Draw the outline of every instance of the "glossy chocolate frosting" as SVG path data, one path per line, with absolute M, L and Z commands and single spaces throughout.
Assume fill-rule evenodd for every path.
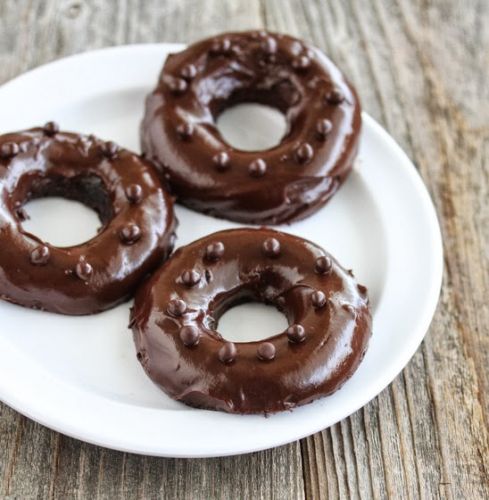
M 303 218 L 321 208 L 337 190 L 351 169 L 357 152 L 361 123 L 360 105 L 355 91 L 335 65 L 318 49 L 289 36 L 259 31 L 224 34 L 195 43 L 183 51 L 169 56 L 165 63 L 156 88 L 147 98 L 145 115 L 141 127 L 142 150 L 163 172 L 179 202 L 193 209 L 216 216 L 246 223 L 277 224 Z M 279 145 L 266 151 L 252 152 L 235 149 L 225 142 L 215 125 L 217 116 L 225 109 L 242 102 L 255 102 L 272 106 L 284 113 L 287 123 L 287 132 Z
M 191 406 L 221 410 L 233 413 L 271 413 L 293 408 L 334 392 L 353 374 L 363 357 L 371 334 L 371 319 L 366 288 L 356 282 L 350 272 L 343 269 L 332 256 L 316 245 L 298 237 L 272 230 L 244 228 L 228 230 L 212 234 L 177 250 L 169 260 L 138 290 L 131 316 L 131 323 L 139 360 L 150 378 L 170 396 Z M 238 343 L 227 342 L 218 332 L 218 319 L 228 308 L 246 301 L 257 301 L 273 305 L 285 314 L 290 324 L 288 329 L 263 341 Z
M 111 142 L 104 142 L 93 137 L 59 131 L 56 124 L 50 123 L 43 127 L 0 136 L 0 297 L 5 300 L 32 308 L 74 315 L 91 314 L 110 308 L 130 297 L 138 284 L 146 275 L 167 258 L 173 247 L 176 221 L 173 211 L 173 201 L 163 189 L 157 174 L 149 162 Z M 46 196 L 59 196 L 79 201 L 97 211 L 103 225 L 96 237 L 82 244 L 63 248 L 54 246 L 25 231 L 21 225 L 26 216 L 22 206 L 32 199 Z

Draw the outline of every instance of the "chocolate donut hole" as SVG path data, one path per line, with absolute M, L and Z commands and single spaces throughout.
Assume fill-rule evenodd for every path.
M 224 140 L 231 146 L 242 151 L 265 151 L 279 145 L 286 133 L 288 127 L 285 115 L 279 110 L 270 106 L 264 105 L 259 103 L 249 102 L 232 106 L 224 110 L 216 119 L 216 126 Z
M 65 178 L 33 179 L 28 189 L 27 197 L 24 201 L 18 200 L 19 206 L 19 215 L 23 218 L 28 217 L 22 223 L 23 228 L 30 233 L 55 246 L 64 247 L 82 244 L 94 238 L 113 217 L 113 211 L 109 195 L 102 179 L 95 175 L 85 175 L 72 178 Z
M 251 299 L 247 301 L 242 300 L 237 304 L 230 306 L 222 313 L 217 322 L 216 329 L 225 340 L 237 343 L 241 343 L 264 340 L 279 334 L 288 328 L 289 322 L 286 317 L 278 308 Z

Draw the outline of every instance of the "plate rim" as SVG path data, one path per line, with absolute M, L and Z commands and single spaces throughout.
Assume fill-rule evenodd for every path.
M 62 420 L 58 421 L 52 414 L 45 414 L 33 405 L 26 404 L 5 382 L 9 377 L 4 376 L 0 377 L 0 400 L 12 408 L 31 419 L 45 426 L 69 436 L 93 444 L 121 451 L 148 455 L 183 458 L 227 456 L 257 451 L 285 444 L 305 437 L 330 426 L 352 414 L 376 397 L 391 383 L 405 367 L 423 341 L 435 313 L 441 289 L 443 276 L 443 248 L 441 230 L 433 203 L 418 171 L 403 150 L 384 128 L 365 112 L 362 113 L 364 129 L 368 129 L 376 135 L 384 146 L 388 148 L 400 158 L 399 166 L 410 178 L 423 204 L 432 245 L 431 250 L 435 264 L 430 283 L 429 300 L 424 308 L 422 318 L 417 321 L 416 328 L 417 334 L 398 356 L 397 369 L 391 369 L 388 375 L 377 377 L 375 386 L 369 390 L 363 398 L 357 399 L 351 410 L 334 421 L 314 429 L 309 428 L 304 432 L 298 432 L 292 437 L 288 436 L 281 440 L 274 440 L 274 444 L 250 445 L 245 449 L 221 451 L 214 453 L 208 450 L 201 452 L 192 452 L 176 450 L 166 452 L 157 446 L 151 449 L 134 447 L 126 442 L 115 443 L 85 429 L 72 428 Z M 104 48 L 72 55 L 51 62 L 35 68 L 12 79 L 0 86 L 0 98 L 4 91 L 14 88 L 19 81 L 29 78 L 35 78 L 44 71 L 56 70 L 68 61 L 76 62 L 81 59 L 110 55 L 119 52 L 157 50 L 164 54 L 172 50 L 179 50 L 184 44 L 160 43 L 135 44 Z M 0 364 L 0 373 L 8 366 Z M 111 400 L 111 403 L 118 405 L 122 404 Z

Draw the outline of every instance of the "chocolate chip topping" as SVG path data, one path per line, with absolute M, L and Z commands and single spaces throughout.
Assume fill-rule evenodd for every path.
M 263 252 L 266 256 L 271 258 L 275 258 L 279 256 L 281 252 L 281 246 L 279 241 L 275 238 L 267 238 L 263 243 L 262 248 Z
M 218 170 L 223 171 L 228 169 L 230 165 L 230 158 L 229 154 L 223 151 L 222 151 L 218 153 L 213 157 L 213 161 L 215 165 Z
M 353 305 L 346 303 L 344 304 L 342 304 L 342 309 L 349 313 L 350 315 L 355 316 L 355 309 Z
M 111 141 L 104 142 L 101 148 L 102 153 L 106 158 L 110 159 L 114 159 L 117 155 L 119 151 L 119 147 L 115 142 Z
M 263 40 L 260 45 L 262 50 L 267 54 L 272 54 L 276 53 L 277 49 L 277 42 L 274 37 L 268 36 L 263 39 Z
M 187 310 L 187 306 L 185 302 L 183 300 L 179 299 L 173 299 L 168 303 L 167 307 L 167 311 L 171 316 L 178 317 L 182 316 L 186 311 Z
M 7 143 L 2 144 L 0 148 L 0 158 L 3 159 L 9 159 L 19 154 L 20 150 L 19 146 L 15 143 L 11 142 L 7 142 Z
M 83 281 L 88 281 L 91 277 L 93 273 L 93 269 L 91 265 L 87 262 L 84 260 L 80 260 L 77 264 L 75 270 L 76 276 Z
M 311 298 L 312 305 L 317 309 L 322 308 L 326 303 L 326 297 L 324 293 L 324 292 L 317 290 L 312 293 Z
M 257 353 L 258 358 L 263 361 L 270 361 L 274 359 L 276 354 L 276 350 L 275 345 L 269 342 L 263 342 L 258 346 Z
M 187 64 L 187 65 L 183 67 L 180 74 L 184 79 L 189 80 L 193 79 L 197 74 L 197 69 L 195 65 L 193 64 Z
M 261 177 L 265 175 L 267 169 L 267 165 L 266 163 L 263 159 L 259 158 L 250 163 L 248 169 L 251 176 L 256 178 Z
M 172 93 L 176 95 L 182 94 L 187 90 L 188 86 L 188 85 L 185 79 L 181 78 L 173 78 L 175 79 L 171 79 L 168 83 L 169 88 Z
M 201 276 L 201 275 L 198 271 L 194 269 L 190 269 L 183 272 L 181 276 L 181 281 L 184 285 L 188 287 L 192 287 L 196 285 L 200 282 Z
M 337 88 L 333 88 L 333 89 L 329 91 L 326 95 L 326 101 L 330 104 L 336 105 L 341 104 L 344 100 L 345 99 L 344 95 L 341 90 Z
M 141 230 L 139 226 L 133 223 L 129 223 L 121 228 L 119 234 L 121 241 L 125 244 L 130 245 L 135 243 L 141 238 L 142 234 Z
M 15 209 L 15 213 L 18 218 L 21 222 L 23 222 L 29 219 L 29 217 L 24 207 L 20 207 Z
M 43 266 L 47 264 L 50 258 L 50 252 L 49 248 L 45 245 L 41 245 L 32 250 L 30 256 L 30 260 L 33 265 Z
M 196 326 L 192 325 L 184 325 L 180 330 L 179 335 L 181 339 L 185 346 L 190 347 L 196 346 L 199 342 L 200 338 L 200 331 Z
M 332 268 L 332 261 L 330 257 L 326 256 L 321 256 L 316 259 L 315 264 L 315 272 L 318 274 L 326 274 L 330 272 Z
M 303 326 L 299 324 L 294 324 L 289 327 L 286 332 L 288 338 L 290 342 L 295 343 L 300 343 L 304 341 L 306 336 L 305 334 L 305 330 Z
M 217 261 L 221 259 L 224 254 L 225 248 L 223 243 L 219 241 L 219 242 L 212 243 L 207 246 L 205 256 L 207 260 L 212 261 Z
M 310 144 L 308 143 L 302 143 L 297 149 L 295 153 L 296 158 L 298 162 L 304 164 L 310 162 L 314 155 L 314 150 Z
M 317 121 L 316 127 L 316 131 L 320 139 L 325 139 L 331 131 L 332 129 L 332 123 L 329 119 L 323 118 Z
M 141 186 L 138 184 L 131 184 L 126 188 L 125 193 L 127 198 L 131 203 L 135 204 L 139 203 L 142 199 L 143 194 Z
M 42 129 L 45 135 L 52 137 L 58 133 L 59 131 L 59 126 L 56 122 L 52 121 L 50 121 L 45 124 Z
M 225 342 L 219 350 L 218 355 L 220 361 L 225 364 L 229 364 L 235 361 L 237 356 L 237 350 L 236 345 L 232 342 Z
M 192 136 L 194 132 L 194 128 L 192 124 L 190 123 L 182 123 L 177 126 L 177 132 L 181 139 L 185 140 L 189 140 Z
M 231 43 L 229 39 L 227 38 L 222 38 L 217 40 L 213 42 L 210 50 L 212 54 L 218 55 L 221 54 L 228 54 L 231 48 Z
M 301 55 L 293 60 L 292 63 L 293 68 L 298 71 L 304 71 L 308 69 L 311 63 L 311 62 L 310 58 L 304 55 Z

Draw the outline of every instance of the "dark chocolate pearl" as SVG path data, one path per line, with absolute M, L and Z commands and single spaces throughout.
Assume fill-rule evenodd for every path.
M 178 317 L 182 316 L 186 311 L 187 310 L 187 306 L 185 302 L 183 300 L 179 299 L 173 299 L 168 303 L 167 307 L 167 311 L 171 316 Z
M 359 284 L 357 286 L 358 291 L 363 295 L 366 295 L 368 290 L 366 286 Z
M 273 37 L 267 36 L 261 43 L 261 49 L 267 54 L 274 54 L 277 50 L 277 43 L 275 39 Z
M 119 235 L 122 242 L 126 244 L 132 244 L 139 240 L 142 234 L 141 230 L 138 225 L 131 223 L 121 228 Z
M 313 158 L 314 152 L 313 148 L 312 147 L 309 143 L 304 143 L 299 146 L 295 152 L 295 156 L 297 161 L 300 163 L 308 163 Z
M 181 139 L 187 140 L 190 139 L 194 131 L 194 126 L 190 123 L 183 123 L 178 125 L 176 130 L 179 135 Z
M 19 154 L 20 150 L 20 149 L 17 143 L 11 142 L 6 142 L 0 146 L 0 158 L 5 159 L 9 159 Z
M 250 163 L 249 168 L 248 166 L 249 174 L 253 177 L 261 177 L 266 174 L 267 167 L 266 163 L 263 159 L 259 158 Z
M 289 327 L 286 332 L 288 337 L 289 341 L 293 343 L 300 343 L 304 341 L 305 339 L 305 330 L 302 325 L 298 324 L 294 324 Z
M 82 260 L 77 263 L 75 270 L 77 277 L 83 281 L 88 281 L 92 275 L 93 273 L 93 269 L 91 265 L 87 262 L 83 260 Z
M 292 66 L 295 70 L 300 71 L 304 71 L 309 68 L 311 62 L 310 58 L 304 55 L 301 55 L 293 60 L 292 62 Z
M 115 158 L 119 150 L 119 146 L 115 143 L 112 141 L 108 141 L 103 144 L 101 148 L 103 155 L 109 159 L 111 159 Z
M 284 309 L 285 305 L 285 298 L 282 296 L 280 296 L 275 299 L 275 303 L 277 308 L 282 311 Z
M 213 157 L 213 162 L 217 169 L 221 171 L 223 171 L 230 167 L 230 157 L 228 153 L 223 151 L 218 153 Z
M 223 38 L 225 39 L 215 40 L 213 43 L 211 47 L 211 53 L 216 54 L 224 54 L 229 52 L 231 48 L 231 43 L 229 39 L 227 38 Z
M 200 273 L 196 270 L 194 269 L 190 269 L 192 270 L 187 270 L 183 272 L 181 276 L 181 280 L 184 285 L 188 287 L 190 287 L 194 286 L 199 283 L 201 277 Z
M 139 203 L 142 199 L 142 189 L 140 185 L 138 184 L 131 184 L 126 188 L 125 193 L 127 198 L 131 203 L 135 204 Z
M 142 365 L 144 367 L 148 364 L 149 360 L 149 357 L 146 351 L 144 350 L 139 351 L 136 356 L 138 360 Z
M 227 38 L 226 38 L 222 40 L 220 46 L 220 51 L 224 53 L 228 53 L 231 48 L 231 43 L 229 39 Z
M 191 64 L 187 64 L 187 65 L 183 67 L 180 73 L 181 76 L 186 79 L 189 80 L 193 79 L 197 74 L 197 69 L 195 65 Z
M 322 308 L 326 303 L 326 298 L 325 294 L 321 291 L 314 291 L 311 296 L 311 300 L 312 304 L 315 308 Z
M 332 129 L 332 124 L 330 120 L 326 119 L 319 119 L 317 122 L 316 127 L 316 131 L 318 135 L 321 139 L 325 139 Z
M 279 256 L 281 251 L 281 246 L 279 241 L 275 238 L 267 238 L 263 243 L 262 247 L 263 251 L 264 254 L 268 257 L 274 258 Z
M 217 242 L 215 243 L 209 244 L 206 249 L 206 251 L 205 256 L 207 260 L 213 261 L 217 261 L 223 257 L 225 248 L 223 243 L 221 242 Z
M 23 207 L 20 207 L 15 209 L 15 213 L 19 220 L 23 222 L 29 219 L 29 217 L 26 211 Z
M 197 327 L 192 325 L 184 325 L 180 330 L 179 334 L 181 339 L 185 346 L 190 347 L 196 346 L 199 342 L 200 338 L 200 333 Z
M 49 122 L 48 122 L 43 126 L 43 130 L 44 134 L 48 136 L 52 136 L 56 135 L 59 131 L 59 126 L 56 122 L 52 121 Z
M 186 81 L 184 79 L 180 78 L 174 78 L 168 82 L 168 86 L 170 90 L 173 94 L 183 94 L 187 89 L 188 85 Z
M 50 258 L 50 251 L 48 247 L 44 245 L 40 245 L 34 249 L 31 253 L 30 258 L 31 263 L 35 265 L 42 266 L 47 264 Z
M 275 345 L 269 342 L 262 342 L 258 347 L 257 351 L 257 355 L 260 360 L 266 361 L 270 361 L 274 359 L 276 354 L 276 350 Z
M 343 102 L 344 98 L 344 96 L 340 89 L 336 88 L 331 89 L 326 95 L 326 101 L 330 104 L 337 105 Z
M 330 257 L 326 256 L 321 256 L 316 259 L 315 264 L 315 272 L 318 274 L 325 274 L 329 272 L 332 268 L 332 262 Z
M 294 41 L 290 46 L 290 51 L 293 55 L 297 56 L 301 54 L 303 52 L 304 48 L 304 46 L 298 41 Z
M 211 283 L 213 279 L 213 275 L 211 271 L 208 269 L 207 268 L 204 272 L 204 276 L 207 283 Z
M 220 361 L 225 364 L 229 364 L 235 361 L 237 354 L 237 348 L 233 342 L 225 342 L 219 350 L 218 355 Z

